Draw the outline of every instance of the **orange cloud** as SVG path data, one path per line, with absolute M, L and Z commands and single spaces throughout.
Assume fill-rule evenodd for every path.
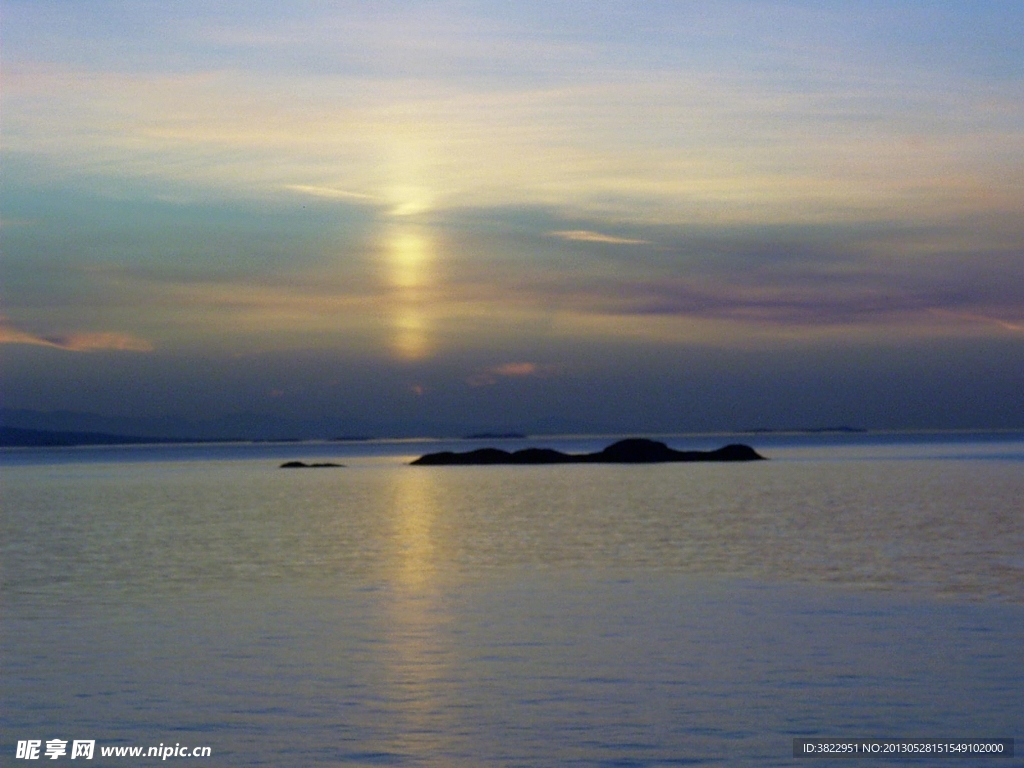
M 492 368 L 492 372 L 501 376 L 528 376 L 537 374 L 539 369 L 536 364 L 529 362 L 523 362 L 519 363 L 508 363 Z
M 150 342 L 128 334 L 112 332 L 88 332 L 49 336 L 42 336 L 19 330 L 0 320 L 0 344 L 27 344 L 43 346 L 77 352 L 86 352 L 104 350 L 146 352 L 155 349 Z
M 542 376 L 551 371 L 551 366 L 544 366 L 529 362 L 511 362 L 491 367 L 470 376 L 466 380 L 470 386 L 486 386 L 496 384 L 500 377 L 510 377 Z

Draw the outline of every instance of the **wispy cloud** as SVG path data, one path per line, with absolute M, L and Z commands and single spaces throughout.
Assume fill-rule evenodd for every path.
M 934 308 L 930 308 L 929 312 L 935 315 L 975 323 L 995 325 L 1005 330 L 1016 332 L 1024 332 L 1024 323 L 1007 321 L 1000 318 L 973 313 L 952 311 Z
M 394 187 L 423 187 L 434 210 L 474 205 L 554 205 L 576 212 L 612 214 L 616 221 L 821 221 L 904 218 L 992 210 L 1019 211 L 1022 198 L 1012 170 L 1020 166 L 1020 94 L 1005 86 L 982 89 L 947 82 L 914 89 L 895 80 L 865 85 L 858 79 L 794 84 L 741 76 L 726 69 L 713 72 L 682 70 L 624 82 L 598 67 L 582 82 L 467 81 L 435 72 L 433 78 L 380 75 L 376 80 L 350 73 L 275 73 L 220 69 L 194 74 L 79 71 L 43 63 L 19 61 L 7 76 L 6 147 L 56 167 L 131 178 L 175 180 L 221 188 L 225 194 L 247 196 L 273 189 L 347 200 L 385 201 L 399 212 L 409 202 L 394 199 Z M 583 230 L 558 236 L 629 245 L 630 238 Z M 324 180 L 344 180 L 339 188 Z
M 569 230 L 567 231 L 554 231 L 549 233 L 550 236 L 570 241 L 589 242 L 612 244 L 639 245 L 646 245 L 651 243 L 647 240 L 620 237 L 587 230 Z
M 25 344 L 43 346 L 75 352 L 89 352 L 107 350 L 141 352 L 148 352 L 154 349 L 153 345 L 148 341 L 129 334 L 113 332 L 85 332 L 43 336 L 20 330 L 12 326 L 5 321 L 0 320 L 0 344 Z
M 1019 222 L 1023 103 L 1014 80 L 900 65 L 847 38 L 851 29 L 870 29 L 839 14 L 808 13 L 817 28 L 751 23 L 746 3 L 726 3 L 730 10 L 691 12 L 670 4 L 577 20 L 574 3 L 541 20 L 530 12 L 477 14 L 461 4 L 383 6 L 344 12 L 323 7 L 206 18 L 174 8 L 154 38 L 107 38 L 108 25 L 90 26 L 94 39 L 77 34 L 96 14 L 77 10 L 56 30 L 9 55 L 5 147 L 28 190 L 48 171 L 121 190 L 120 178 L 141 178 L 166 190 L 222 189 L 227 197 L 299 195 L 359 208 L 364 220 L 417 212 L 437 236 L 436 281 L 416 293 L 417 322 L 457 345 L 465 337 L 521 326 L 541 328 L 557 317 L 635 318 L 637 323 L 726 320 L 748 328 L 872 324 L 922 317 L 959 333 L 958 324 L 927 315 L 931 306 L 972 316 L 1005 318 L 971 330 L 1014 330 L 1013 284 L 1020 285 L 1020 231 L 1012 230 L 1013 265 L 997 266 L 986 232 L 997 215 Z M 213 248 L 198 232 L 164 248 L 136 223 L 138 236 L 123 263 L 165 265 L 167 273 L 192 272 L 178 285 L 149 286 L 150 302 L 125 289 L 120 304 L 136 303 L 140 322 L 199 338 L 306 332 L 335 341 L 377 334 L 402 300 L 384 278 L 386 248 L 367 246 L 366 230 L 332 225 L 308 244 L 258 254 L 229 227 Z M 906 224 L 953 223 L 925 248 L 894 236 L 873 245 L 839 229 L 892 221 Z M 47 338 L 8 329 L 17 341 L 68 348 L 133 348 L 108 336 Z M 552 212 L 529 222 L 494 226 L 488 217 L 501 209 Z M 439 220 L 471 209 L 483 212 L 476 226 L 441 228 Z M 337 262 L 303 284 L 301 270 L 334 252 Z M 772 232 L 810 222 L 825 226 L 786 237 Z M 103 246 L 67 237 L 81 257 Z M 251 278 L 203 281 L 204 274 L 235 275 L 251 268 Z M 270 241 L 275 223 L 269 218 L 251 230 Z M 35 249 L 54 252 L 41 225 Z M 515 373 L 491 370 L 477 374 L 497 381 Z M 732 237 L 726 230 L 747 223 L 753 227 Z M 970 242 L 953 245 L 949 231 Z M 61 56 L 69 45 L 82 56 Z
M 333 187 L 294 184 L 284 185 L 285 189 L 313 196 L 332 199 L 343 199 L 360 200 L 370 202 L 377 202 L 379 198 L 373 195 L 346 190 Z

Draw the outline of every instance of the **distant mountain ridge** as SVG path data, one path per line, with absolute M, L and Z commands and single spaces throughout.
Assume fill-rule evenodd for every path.
M 0 426 L 25 430 L 80 433 L 147 438 L 162 442 L 198 440 L 241 440 L 336 439 L 340 436 L 379 437 L 457 437 L 470 434 L 520 433 L 527 434 L 600 434 L 609 432 L 609 425 L 582 422 L 569 418 L 559 417 L 531 420 L 518 427 L 481 430 L 479 422 L 411 420 L 389 420 L 353 417 L 343 414 L 328 414 L 315 418 L 292 417 L 273 413 L 237 412 L 210 418 L 186 418 L 171 416 L 111 416 L 66 410 L 42 411 L 23 409 L 0 408 Z
M 64 447 L 88 445 L 113 445 L 150 444 L 174 442 L 182 442 L 173 439 L 92 432 L 56 431 L 24 429 L 12 427 L 0 427 L 0 447 Z

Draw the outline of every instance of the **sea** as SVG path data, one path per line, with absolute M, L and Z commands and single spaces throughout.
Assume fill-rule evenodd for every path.
M 749 443 L 769 461 L 728 464 L 497 466 L 408 466 L 421 453 L 495 445 L 511 450 L 531 445 L 577 452 L 598 450 L 615 437 L 211 444 L 0 449 L 0 766 L 76 760 L 95 767 L 181 763 L 198 766 L 616 766 L 1024 765 L 1024 432 L 683 435 L 657 437 L 678 449 L 709 449 L 733 442 Z M 963 744 L 1015 739 L 1015 756 L 967 751 L 795 756 L 794 739 Z M 343 463 L 339 468 L 280 469 L 282 461 Z

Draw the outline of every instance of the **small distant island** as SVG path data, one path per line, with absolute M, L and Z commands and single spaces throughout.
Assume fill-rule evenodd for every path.
M 857 434 L 869 432 L 866 428 L 847 426 L 833 426 L 835 427 L 799 428 L 755 428 L 743 430 L 743 432 L 754 434 L 824 434 L 838 433 Z
M 512 452 L 494 448 L 484 448 L 462 453 L 448 451 L 426 454 L 411 462 L 412 465 L 430 466 L 453 465 L 528 465 L 582 463 L 630 463 L 703 462 L 732 462 L 766 460 L 751 447 L 741 444 L 730 444 L 713 451 L 678 451 L 661 442 L 639 438 L 630 438 L 613 443 L 599 452 L 584 454 L 567 454 L 557 450 L 541 448 L 528 448 Z
M 329 462 L 315 463 L 308 464 L 301 461 L 289 461 L 280 465 L 279 468 L 284 468 L 288 469 L 297 468 L 329 468 L 344 467 L 344 464 L 333 463 Z

